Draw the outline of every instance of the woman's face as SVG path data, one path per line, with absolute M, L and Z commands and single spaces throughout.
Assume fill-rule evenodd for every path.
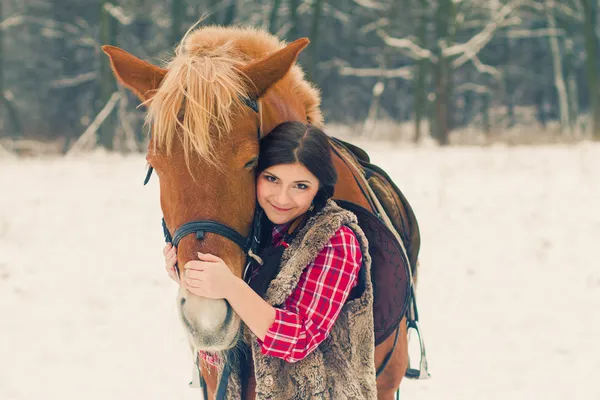
M 313 200 L 319 189 L 319 180 L 305 167 L 297 162 L 293 164 L 282 164 L 269 167 L 260 173 L 257 182 L 257 196 L 258 202 L 265 212 L 270 221 L 275 224 L 284 224 L 307 212 Z

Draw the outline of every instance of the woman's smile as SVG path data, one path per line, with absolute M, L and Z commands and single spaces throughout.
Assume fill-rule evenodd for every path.
M 276 210 L 274 211 L 281 212 L 287 212 L 291 210 L 293 208 L 282 208 L 278 207 L 271 203 L 268 203 Z

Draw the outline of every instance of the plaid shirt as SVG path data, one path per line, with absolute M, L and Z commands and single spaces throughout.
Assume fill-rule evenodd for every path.
M 314 261 L 305 268 L 296 287 L 281 308 L 276 308 L 276 316 L 263 341 L 258 339 L 263 354 L 283 359 L 289 362 L 296 362 L 303 359 L 328 337 L 330 331 L 352 289 L 356 286 L 362 261 L 362 253 L 357 238 L 349 227 L 342 226 L 335 234 L 317 256 Z M 272 246 L 287 245 L 282 239 L 290 224 L 286 224 L 273 227 Z M 209 364 L 215 365 L 218 361 L 216 354 L 204 352 L 198 354 Z M 255 270 L 251 277 L 255 276 Z

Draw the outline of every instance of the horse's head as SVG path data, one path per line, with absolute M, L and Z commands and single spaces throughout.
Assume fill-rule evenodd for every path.
M 301 39 L 286 46 L 279 45 L 272 51 L 258 51 L 247 42 L 244 32 L 257 34 L 252 30 L 238 30 L 237 36 L 225 35 L 226 29 L 220 28 L 221 41 L 215 33 L 215 28 L 204 28 L 190 35 L 178 48 L 173 58 L 165 69 L 149 64 L 116 47 L 104 46 L 117 79 L 136 94 L 148 108 L 147 120 L 153 128 L 146 159 L 159 176 L 161 205 L 166 226 L 172 235 L 186 223 L 201 220 L 215 221 L 245 236 L 249 234 L 255 209 L 255 167 L 258 155 L 260 134 L 287 120 L 307 120 L 318 108 L 318 95 L 314 92 L 313 111 L 298 93 L 299 82 L 291 81 L 285 74 L 300 76 L 294 66 L 297 56 L 308 43 L 308 39 Z M 206 350 L 222 350 L 234 346 L 241 322 L 226 301 L 203 298 L 191 294 L 182 279 L 177 302 L 182 323 L 194 348 Z M 178 266 L 183 267 L 188 260 L 197 259 L 197 252 L 211 253 L 220 256 L 238 277 L 242 276 L 247 256 L 239 245 L 219 234 L 208 231 L 200 241 L 193 232 L 184 236 L 178 244 Z M 314 117 L 320 123 L 320 113 Z

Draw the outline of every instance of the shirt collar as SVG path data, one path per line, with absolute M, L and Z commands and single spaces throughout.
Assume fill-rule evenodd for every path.
M 286 223 L 278 225 L 274 225 L 272 232 L 272 243 L 273 245 L 277 245 L 283 238 L 287 232 L 288 229 L 291 224 L 291 222 Z

